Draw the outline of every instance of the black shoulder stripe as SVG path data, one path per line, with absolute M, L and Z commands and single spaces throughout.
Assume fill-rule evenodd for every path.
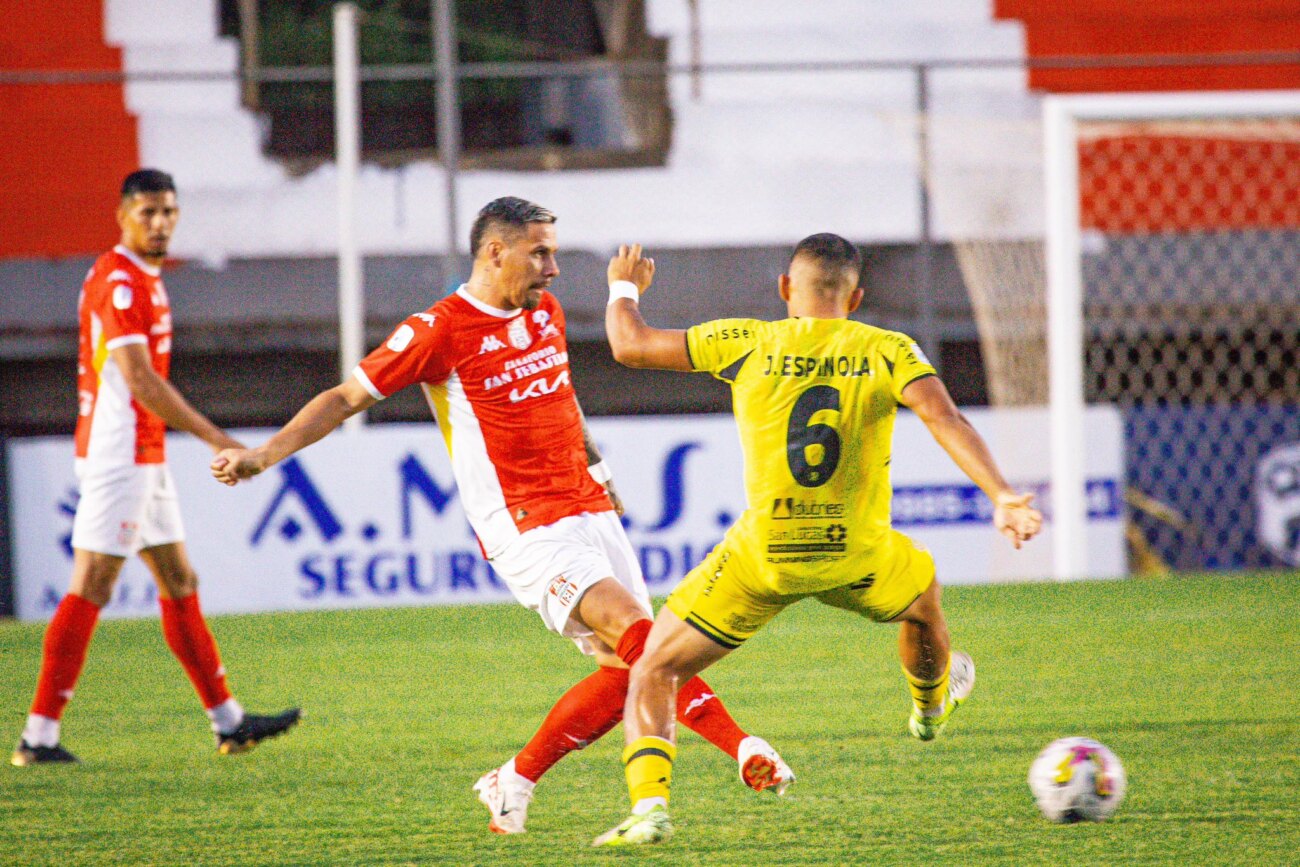
M 930 377 L 936 376 L 936 374 L 932 372 L 923 372 L 907 382 L 899 390 L 900 392 L 909 385 L 920 380 Z
M 743 366 L 747 360 L 752 354 L 753 350 L 751 350 L 718 373 L 719 378 L 723 379 L 729 382 L 734 382 Z

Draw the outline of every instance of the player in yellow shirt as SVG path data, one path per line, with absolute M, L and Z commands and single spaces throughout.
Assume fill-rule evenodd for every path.
M 623 757 L 633 808 L 630 818 L 594 840 L 593 845 L 631 845 L 662 842 L 673 834 L 667 808 L 675 748 L 672 723 L 675 687 L 736 649 L 788 605 L 807 597 L 883 622 L 900 623 L 899 654 L 914 702 L 908 729 L 920 740 L 933 740 L 974 687 L 974 665 L 968 655 L 951 651 L 932 556 L 890 525 L 891 488 L 889 470 L 894 419 L 899 404 L 911 408 L 954 461 L 994 501 L 994 526 L 1018 548 L 1041 529 L 1041 514 L 1006 482 L 983 440 L 960 413 L 919 347 L 907 336 L 848 319 L 862 299 L 860 255 L 854 245 L 834 234 L 820 234 L 801 240 L 777 286 L 791 318 L 775 322 L 734 318 L 707 322 L 684 331 L 652 328 L 641 317 L 637 300 L 652 282 L 655 263 L 636 246 L 622 247 L 609 265 L 610 297 L 605 324 L 615 358 L 626 366 L 707 372 L 730 384 L 744 456 L 747 509 L 710 554 L 671 594 L 648 636 L 645 653 L 633 668 L 624 716 L 627 744 Z

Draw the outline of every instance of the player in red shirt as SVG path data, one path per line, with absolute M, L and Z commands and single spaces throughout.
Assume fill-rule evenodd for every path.
M 597 740 L 621 720 L 630 667 L 641 655 L 653 612 L 639 564 L 619 520 L 620 509 L 605 466 L 583 420 L 571 381 L 563 309 L 547 289 L 558 273 L 554 214 L 522 199 L 507 196 L 487 204 L 476 217 L 470 240 L 474 263 L 469 282 L 427 310 L 409 317 L 338 386 L 318 395 L 262 447 L 221 451 L 211 464 L 215 478 L 230 485 L 257 474 L 328 434 L 346 419 L 410 384 L 421 385 L 445 440 L 467 514 L 488 560 L 522 604 L 537 612 L 549 629 L 573 640 L 601 666 L 563 695 L 532 739 L 512 760 L 484 775 L 473 788 L 492 814 L 489 827 L 499 833 L 522 833 L 535 782 L 564 755 Z M 705 684 L 697 678 L 681 686 L 677 718 L 738 760 L 742 779 L 753 788 L 783 791 L 794 775 L 768 743 L 741 730 Z
M 274 716 L 247 715 L 230 693 L 216 644 L 199 610 L 196 576 L 189 562 L 172 478 L 164 461 L 164 436 L 167 426 L 193 434 L 217 450 L 240 445 L 189 404 L 168 381 L 172 333 L 171 312 L 160 269 L 179 216 L 174 184 L 166 172 L 144 169 L 126 176 L 116 217 L 122 232 L 120 243 L 97 260 L 87 276 L 79 301 L 80 337 L 78 372 L 79 410 L 75 442 L 80 494 L 72 531 L 74 559 L 70 587 L 48 625 L 35 698 L 19 744 L 10 761 L 17 766 L 78 761 L 60 742 L 61 718 L 81 670 L 101 608 L 108 602 L 126 557 L 138 552 L 157 581 L 164 638 L 191 680 L 210 719 L 221 754 L 241 752 L 295 724 L 300 714 L 296 708 Z

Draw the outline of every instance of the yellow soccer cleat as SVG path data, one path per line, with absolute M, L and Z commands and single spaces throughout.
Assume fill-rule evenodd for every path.
M 673 827 L 667 811 L 662 807 L 655 807 L 646 814 L 630 816 L 620 824 L 594 839 L 591 845 L 595 847 L 608 846 L 630 846 L 662 843 L 670 839 L 673 833 Z
M 952 715 L 969 697 L 973 691 L 975 680 L 975 666 L 970 656 L 962 652 L 952 652 L 949 685 L 942 712 L 932 716 L 924 716 L 914 706 L 908 724 L 910 733 L 919 740 L 926 741 L 932 740 L 942 733 Z

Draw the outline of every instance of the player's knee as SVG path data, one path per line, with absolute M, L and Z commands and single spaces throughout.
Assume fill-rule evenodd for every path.
M 171 598 L 176 599 L 187 597 L 197 592 L 198 586 L 198 578 L 193 569 L 186 567 L 181 567 L 162 571 L 157 575 L 163 591 Z

